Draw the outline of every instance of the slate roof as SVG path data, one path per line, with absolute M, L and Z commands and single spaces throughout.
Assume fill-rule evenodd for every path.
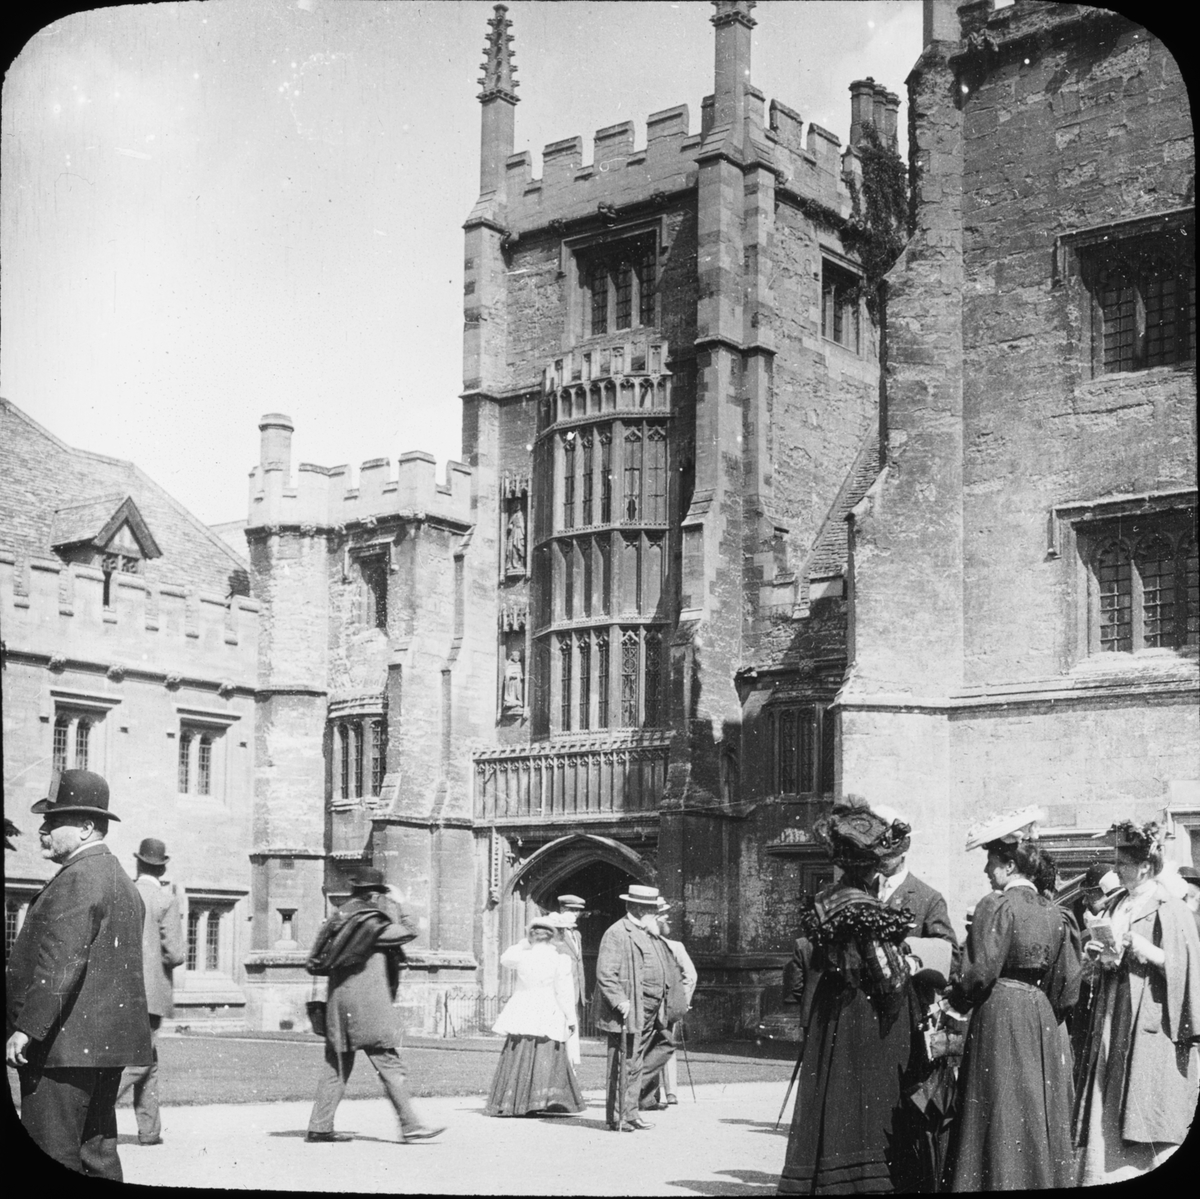
M 848 515 L 861 500 L 877 477 L 880 469 L 878 436 L 872 435 L 862 447 L 827 515 L 802 572 L 808 579 L 844 576 L 848 566 Z
M 69 447 L 8 400 L 0 399 L 0 545 L 43 557 L 57 557 L 52 546 L 65 544 L 64 538 L 83 532 L 76 540 L 90 540 L 103 528 L 126 497 L 131 497 L 162 554 L 143 563 L 143 576 L 152 584 L 168 583 L 224 595 L 233 588 L 235 574 L 244 581 L 246 562 L 132 462 Z

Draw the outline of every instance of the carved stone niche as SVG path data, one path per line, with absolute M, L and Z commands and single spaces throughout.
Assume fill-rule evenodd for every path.
M 504 525 L 502 575 L 506 579 L 526 577 L 527 572 L 527 546 L 528 536 L 526 506 L 526 495 L 521 494 L 506 499 L 504 506 Z
M 524 654 L 524 632 L 513 631 L 501 635 L 501 650 L 503 657 L 503 677 L 500 701 L 501 719 L 525 718 L 527 714 L 526 699 L 526 684 Z

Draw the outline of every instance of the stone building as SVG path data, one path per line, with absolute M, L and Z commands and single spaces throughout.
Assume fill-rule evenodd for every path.
M 889 281 L 885 468 L 852 516 L 852 665 L 839 696 L 842 786 L 904 806 L 920 830 L 912 855 L 916 870 L 944 889 L 957 918 L 982 892 L 982 856 L 962 852 L 966 827 L 988 810 L 1039 802 L 1049 814 L 1047 837 L 1066 867 L 1083 866 L 1109 843 L 1092 838 L 1126 815 L 1175 822 L 1174 857 L 1195 862 L 1200 821 L 1197 712 L 1200 611 L 1197 600 L 1194 243 L 1194 148 L 1187 92 L 1172 54 L 1147 30 L 1106 9 L 1020 0 L 1011 5 L 927 3 L 924 52 L 909 79 L 916 229 Z
M 249 887 L 248 861 L 253 793 L 253 734 L 259 604 L 248 597 L 248 565 L 132 463 L 68 447 L 9 402 L 0 400 L 0 601 L 3 625 L 4 808 L 23 833 L 5 860 L 6 946 L 17 933 L 30 898 L 55 870 L 41 857 L 31 805 L 45 796 L 53 768 L 89 768 L 107 777 L 118 822 L 111 824 L 107 842 L 132 875 L 134 851 L 144 836 L 164 839 L 171 857 L 168 874 L 184 896 L 188 963 L 175 973 L 177 1019 L 242 1024 L 246 1001 L 243 986 Z
M 588 965 L 629 881 L 654 884 L 680 906 L 680 930 L 700 970 L 693 1034 L 732 1034 L 774 1021 L 801 892 L 829 877 L 810 832 L 837 793 L 857 792 L 904 809 L 916 824 L 912 867 L 947 894 L 956 921 L 983 890 L 981 864 L 961 851 L 966 825 L 989 809 L 1041 801 L 1066 868 L 1090 860 L 1112 818 L 1171 814 L 1182 830 L 1172 849 L 1184 857 L 1198 817 L 1192 143 L 1186 93 L 1171 55 L 1150 33 L 1109 12 L 1070 5 L 927 2 L 924 51 L 909 79 L 913 233 L 877 307 L 864 253 L 864 163 L 896 148 L 897 97 L 868 79 L 851 82 L 851 147 L 752 86 L 750 0 L 716 0 L 713 87 L 694 133 L 686 105 L 596 131 L 589 163 L 579 136 L 545 146 L 539 177 L 528 154 L 513 154 L 517 90 L 510 23 L 501 4 L 489 24 L 482 77 L 480 194 L 465 226 L 463 457 L 440 483 L 427 455 L 365 461 L 354 484 L 347 467 L 291 466 L 289 418 L 265 416 L 247 523 L 254 593 L 264 607 L 260 662 L 251 1005 L 264 1024 L 295 1017 L 307 992 L 301 954 L 272 940 L 285 911 L 301 947 L 353 868 L 371 861 L 401 887 L 422 928 L 402 993 L 410 1028 L 448 1020 L 447 994 L 506 992 L 498 958 L 531 913 L 568 889 L 588 898 L 583 934 Z
M 858 153 L 751 84 L 751 2 L 716 3 L 714 86 L 694 130 L 686 104 L 597 131 L 587 164 L 580 136 L 547 145 L 537 177 L 529 153 L 513 154 L 517 88 L 509 18 L 498 4 L 487 35 L 482 82 L 480 194 L 465 227 L 463 458 L 440 484 L 426 455 L 365 461 L 353 487 L 347 468 L 299 464 L 293 482 L 288 417 L 265 416 L 247 527 L 255 595 L 264 606 L 259 696 L 255 911 L 266 922 L 282 906 L 296 911 L 301 944 L 355 866 L 371 861 L 402 887 L 422 926 L 403 989 L 411 1024 L 433 1024 L 447 990 L 504 991 L 497 958 L 520 934 L 528 914 L 566 889 L 588 897 L 583 933 L 588 965 L 629 881 L 655 884 L 683 907 L 685 934 L 701 972 L 698 1024 L 717 1032 L 754 1026 L 783 963 L 802 875 L 820 872 L 788 851 L 835 786 L 836 727 L 827 712 L 845 672 L 845 515 L 878 472 L 878 347 L 851 230 L 862 173 Z M 250 967 L 269 1020 L 305 997 L 301 955 L 275 952 L 261 922 Z M 899 98 L 868 79 L 852 84 L 853 141 L 870 125 L 894 153 Z

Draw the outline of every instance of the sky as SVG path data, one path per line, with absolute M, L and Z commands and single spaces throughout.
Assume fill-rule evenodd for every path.
M 135 4 L 75 13 L 44 28 L 27 43 L 5 75 L 0 123 L 0 393 L 71 446 L 132 460 L 207 523 L 239 519 L 247 512 L 247 473 L 258 459 L 258 420 L 264 412 L 285 411 L 296 423 L 292 460 L 334 465 L 424 449 L 444 464 L 460 452 L 463 223 L 478 193 L 479 74 L 492 4 L 463 0 L 192 0 L 186 3 Z M 544 144 L 580 134 L 587 162 L 595 129 L 632 119 L 641 147 L 648 114 L 686 102 L 696 133 L 702 97 L 712 91 L 713 33 L 708 0 L 637 2 L 514 0 L 509 6 L 519 82 L 515 150 L 531 150 L 537 177 Z M 920 0 L 765 0 L 755 8 L 751 80 L 761 91 L 848 140 L 851 81 L 868 75 L 898 94 L 921 49 Z

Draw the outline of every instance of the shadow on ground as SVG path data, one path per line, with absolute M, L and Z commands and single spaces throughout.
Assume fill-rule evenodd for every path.
M 783 1120 L 777 1128 L 773 1122 L 765 1121 L 759 1121 L 737 1118 L 720 1119 L 721 1124 L 741 1125 L 753 1128 L 762 1133 L 768 1133 L 787 1138 L 790 1131 L 790 1120 Z
M 668 1185 L 686 1188 L 697 1194 L 715 1196 L 771 1195 L 775 1193 L 779 1178 L 777 1174 L 751 1170 L 729 1170 L 717 1172 L 729 1176 L 730 1181 L 677 1179 L 669 1181 Z

